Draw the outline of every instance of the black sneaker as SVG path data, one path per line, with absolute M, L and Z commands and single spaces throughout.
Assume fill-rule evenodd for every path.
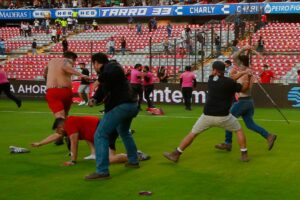
M 137 152 L 139 162 L 140 161 L 145 161 L 150 159 L 151 157 L 148 155 L 139 150 Z
M 109 174 L 104 174 L 96 173 L 97 172 L 93 173 L 87 176 L 85 176 L 85 180 L 89 181 L 92 180 L 104 180 L 109 179 L 111 178 Z

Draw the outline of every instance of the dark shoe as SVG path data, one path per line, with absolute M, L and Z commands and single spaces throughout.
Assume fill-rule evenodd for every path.
M 148 155 L 139 150 L 137 152 L 139 162 L 140 161 L 145 161 L 150 159 L 151 157 Z
M 243 151 L 245 152 L 241 152 L 241 156 L 240 160 L 243 162 L 249 162 L 249 160 L 248 156 L 247 151 Z
M 20 100 L 16 103 L 18 107 L 19 109 L 22 105 L 22 101 Z
M 63 138 L 61 138 L 57 140 L 53 143 L 57 146 L 59 146 L 64 144 Z
M 191 111 L 192 109 L 190 107 L 186 107 L 185 110 Z
M 85 180 L 89 180 L 87 181 L 92 180 L 103 180 L 110 179 L 110 175 L 108 174 L 101 174 L 97 173 L 93 173 L 87 176 L 85 176 Z
M 216 145 L 215 144 L 215 148 L 222 150 L 231 151 L 232 147 L 232 145 L 231 144 L 221 143 Z
M 179 159 L 181 154 L 179 151 L 175 150 L 173 152 L 169 153 L 167 152 L 163 153 L 163 156 L 169 160 L 173 161 L 174 162 L 178 162 Z
M 140 168 L 140 167 L 139 163 L 134 163 L 136 164 L 126 162 L 125 165 L 125 167 L 130 168 Z
M 268 141 L 268 150 L 270 151 L 273 147 L 274 143 L 277 138 L 277 136 L 273 134 L 270 134 L 267 139 Z

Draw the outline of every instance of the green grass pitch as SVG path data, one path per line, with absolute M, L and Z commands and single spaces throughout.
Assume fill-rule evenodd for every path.
M 249 199 L 262 200 L 276 199 L 281 200 L 300 199 L 300 113 L 299 109 L 284 109 L 283 111 L 291 122 L 288 126 L 275 109 L 256 109 L 255 120 L 270 132 L 278 134 L 278 138 L 272 151 L 268 151 L 266 141 L 259 135 L 244 128 L 246 134 L 250 159 L 250 163 L 240 163 L 239 158 L 239 149 L 235 138 L 232 152 L 222 152 L 215 149 L 214 145 L 224 140 L 224 130 L 213 128 L 198 136 L 194 143 L 184 153 L 179 163 L 175 164 L 167 160 L 162 155 L 163 151 L 172 151 L 190 130 L 197 118 L 202 112 L 202 107 L 193 105 L 193 111 L 188 112 L 183 109 L 183 105 L 172 106 L 160 105 L 167 114 L 163 116 L 150 116 L 143 110 L 132 124 L 132 128 L 136 130 L 134 137 L 139 149 L 151 155 L 151 160 L 142 162 L 140 169 L 127 169 L 121 164 L 110 165 L 111 180 L 88 182 L 82 178 L 95 170 L 95 161 L 84 161 L 83 157 L 89 154 L 88 148 L 85 142 L 80 142 L 78 164 L 70 167 L 65 167 L 61 164 L 68 159 L 68 154 L 65 146 L 56 147 L 52 144 L 34 149 L 30 147 L 31 143 L 39 140 L 50 134 L 53 117 L 48 108 L 46 103 L 41 101 L 24 101 L 21 109 L 16 108 L 13 102 L 0 99 L 0 199 L 6 200 L 15 199 L 47 199 L 51 200 L 64 199 L 85 199 L 120 200 L 151 199 L 155 200 L 228 199 Z M 100 107 L 91 108 L 78 106 L 73 104 L 70 115 L 99 115 Z M 10 154 L 7 148 L 11 145 L 31 148 L 31 153 L 14 155 Z M 153 191 L 152 197 L 138 196 L 138 191 Z M 118 152 L 124 152 L 124 147 L 119 138 L 117 145 Z

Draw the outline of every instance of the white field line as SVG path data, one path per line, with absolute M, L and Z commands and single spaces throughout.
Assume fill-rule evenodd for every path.
M 150 116 L 154 118 L 167 118 L 184 119 L 195 119 L 199 118 L 200 115 L 199 113 L 199 116 L 170 116 L 166 115 L 160 116 L 155 116 L 148 114 L 150 115 L 142 114 L 138 114 L 139 117 L 150 117 Z M 19 113 L 26 114 L 52 114 L 51 112 L 33 111 L 8 111 L 3 110 L 5 111 L 0 111 L 0 113 L 16 113 L 21 114 Z M 256 121 L 274 122 L 285 122 L 285 120 L 281 119 L 263 119 L 255 118 Z M 94 116 L 103 115 L 101 114 L 96 112 L 94 113 L 86 113 L 77 112 L 73 113 L 70 114 L 74 115 L 96 115 Z M 291 122 L 296 123 L 300 123 L 300 120 L 288 120 Z M 241 120 L 243 119 L 238 119 Z

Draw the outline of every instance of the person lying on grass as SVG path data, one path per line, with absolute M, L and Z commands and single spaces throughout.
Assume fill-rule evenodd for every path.
M 31 143 L 32 147 L 39 147 L 50 143 L 66 135 L 70 138 L 70 142 L 71 160 L 64 163 L 65 166 L 70 166 L 76 164 L 78 152 L 78 140 L 85 140 L 89 146 L 91 154 L 83 159 L 90 160 L 95 159 L 94 136 L 97 126 L 100 121 L 97 117 L 93 116 L 70 116 L 66 119 L 60 118 L 55 119 L 52 129 L 56 131 L 55 132 L 39 142 Z M 117 130 L 115 133 L 110 136 L 109 141 L 109 159 L 110 163 L 122 163 L 127 161 L 127 155 L 123 153 L 116 154 L 116 150 L 115 143 L 118 136 Z M 138 156 L 139 160 L 147 160 L 151 157 L 147 155 L 140 151 L 138 151 Z

